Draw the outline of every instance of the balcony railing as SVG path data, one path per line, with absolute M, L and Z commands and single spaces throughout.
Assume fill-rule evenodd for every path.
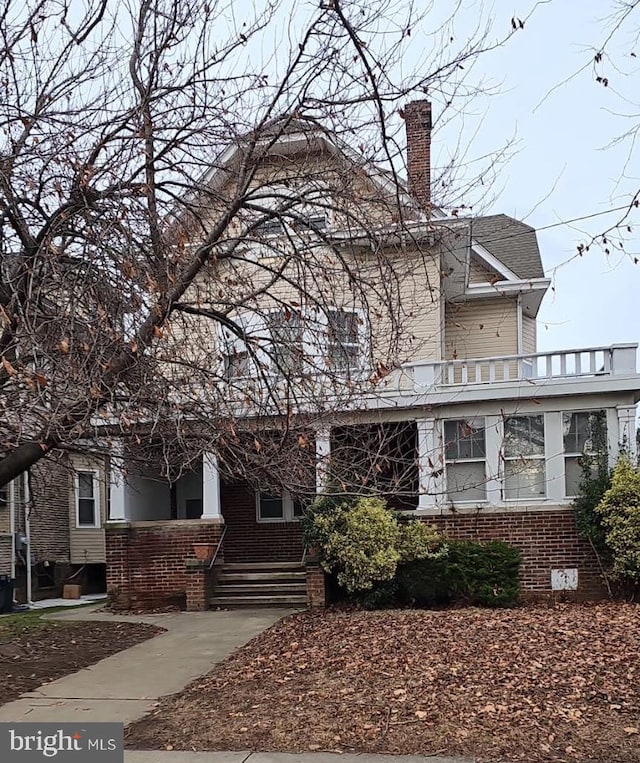
M 636 343 L 611 346 L 484 358 L 457 359 L 440 362 L 426 361 L 416 361 L 403 367 L 401 387 L 417 390 L 442 387 L 513 383 L 518 382 L 538 382 L 618 375 L 636 375 Z

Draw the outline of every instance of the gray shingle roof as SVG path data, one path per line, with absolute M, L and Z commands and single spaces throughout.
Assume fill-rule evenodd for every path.
M 523 279 L 541 278 L 545 276 L 543 268 L 535 230 L 531 227 L 504 214 L 485 216 L 472 219 L 472 238 L 518 276 Z

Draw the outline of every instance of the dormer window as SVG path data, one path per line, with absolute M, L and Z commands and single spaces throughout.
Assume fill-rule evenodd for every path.
M 255 229 L 255 233 L 262 235 L 281 235 L 284 230 L 282 220 L 275 218 L 267 219 L 261 222 Z
M 326 216 L 323 212 L 322 214 L 313 214 L 307 217 L 301 215 L 299 219 L 296 219 L 294 224 L 297 229 L 300 230 L 321 231 L 326 229 L 327 225 L 327 220 Z

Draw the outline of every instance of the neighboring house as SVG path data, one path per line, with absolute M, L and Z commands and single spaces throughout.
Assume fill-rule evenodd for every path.
M 399 236 L 395 189 L 383 173 L 358 163 L 348 150 L 321 129 L 297 124 L 271 142 L 260 181 L 266 188 L 288 189 L 285 166 L 312 168 L 328 162 L 350 167 L 359 211 L 376 221 L 379 247 L 395 259 L 405 344 L 399 348 L 400 367 L 382 372 L 376 390 L 345 397 L 334 387 L 334 412 L 313 417 L 313 397 L 301 394 L 305 426 L 311 418 L 314 435 L 304 446 L 316 451 L 315 483 L 295 494 L 266 485 L 263 490 L 220 467 L 225 453 L 205 452 L 199 465 L 167 481 L 149 458 L 141 469 L 132 442 L 122 442 L 106 464 L 76 462 L 68 514 L 68 562 L 74 566 L 106 561 L 107 586 L 118 606 L 151 607 L 175 603 L 197 608 L 229 601 L 259 603 L 267 591 L 283 602 L 299 603 L 303 546 L 299 521 L 305 498 L 331 480 L 343 482 L 359 474 L 354 442 L 384 443 L 375 478 L 393 505 L 433 523 L 455 537 L 505 540 L 522 549 L 522 589 L 532 595 L 564 589 L 585 596 L 599 593 L 598 565 L 588 545 L 577 537 L 571 505 L 579 477 L 581 455 L 589 449 L 594 425 L 605 427 L 611 460 L 623 441 L 634 451 L 636 404 L 640 397 L 635 343 L 537 353 L 536 316 L 550 282 L 545 278 L 534 229 L 505 215 L 461 219 L 430 210 L 430 104 L 417 101 L 406 108 L 410 195 L 399 194 L 404 225 Z M 378 371 L 375 360 L 393 316 L 378 316 L 375 326 L 364 325 L 368 313 L 345 298 L 320 313 L 301 304 L 283 320 L 282 303 L 291 298 L 285 288 L 280 301 L 235 314 L 245 337 L 216 330 L 209 336 L 209 363 L 221 363 L 231 409 L 249 421 L 268 410 L 258 377 L 271 362 L 303 380 L 305 370 L 331 366 L 333 378 L 366 379 Z M 305 216 L 310 231 L 361 262 L 371 251 L 370 240 L 336 209 L 310 204 Z M 224 564 L 213 600 L 207 570 L 191 562 L 193 542 L 210 542 Z M 321 576 L 309 567 L 307 592 L 312 603 L 323 597 Z M 174 331 L 176 353 L 191 353 L 188 327 Z M 251 350 L 251 338 L 272 339 L 272 352 L 261 356 Z M 218 171 L 209 180 L 221 197 L 232 173 Z M 282 222 L 276 214 L 267 235 L 284 236 Z M 201 299 L 209 299 L 206 275 L 197 285 Z M 279 592 L 267 587 L 268 580 L 281 581 Z M 270 257 L 246 245 L 254 257 Z M 227 160 L 233 168 L 234 147 Z
M 85 592 L 105 591 L 105 540 L 104 523 L 106 519 L 107 485 L 103 459 L 91 460 L 81 456 L 67 456 L 59 454 L 41 462 L 0 491 L 0 575 L 11 575 L 15 580 L 15 596 L 18 601 L 26 601 L 29 593 L 32 600 L 59 596 L 64 582 L 80 583 Z M 31 557 L 30 592 L 28 582 L 28 539 L 30 539 Z

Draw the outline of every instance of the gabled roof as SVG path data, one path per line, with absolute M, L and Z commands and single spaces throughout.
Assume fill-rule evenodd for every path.
M 535 231 L 533 228 L 515 219 L 503 214 L 498 214 L 484 217 L 473 218 L 471 222 L 472 230 L 471 234 L 472 238 L 521 279 L 545 278 Z

